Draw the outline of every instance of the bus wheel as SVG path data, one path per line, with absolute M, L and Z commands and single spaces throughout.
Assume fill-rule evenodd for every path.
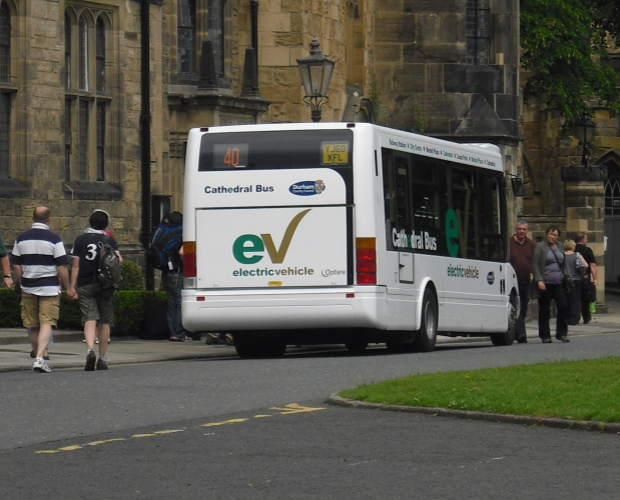
M 515 339 L 516 333 L 516 324 L 519 312 L 517 308 L 516 303 L 515 296 L 513 295 L 510 300 L 509 321 L 508 328 L 506 332 L 499 332 L 491 335 L 491 340 L 494 346 L 507 346 L 512 345 Z
M 426 289 L 423 296 L 421 328 L 416 332 L 413 344 L 414 350 L 421 352 L 430 352 L 434 350 L 436 341 L 438 322 L 438 310 L 436 301 L 434 295 L 431 290 Z
M 354 354 L 358 354 L 364 352 L 368 345 L 368 342 L 367 342 L 363 340 L 350 340 L 352 341 L 345 342 L 345 346 L 350 353 Z

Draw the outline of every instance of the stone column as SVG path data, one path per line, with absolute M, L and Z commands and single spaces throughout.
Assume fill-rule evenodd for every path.
M 605 198 L 604 184 L 607 177 L 606 167 L 592 167 L 587 169 L 582 166 L 568 166 L 562 168 L 561 175 L 565 185 L 565 200 L 567 237 L 574 238 L 576 232 L 586 232 L 588 236 L 588 246 L 592 249 L 597 262 L 597 312 L 607 312 L 605 301 L 604 241 L 604 220 Z

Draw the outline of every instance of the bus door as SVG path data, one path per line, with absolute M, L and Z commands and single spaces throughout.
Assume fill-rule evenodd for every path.
M 389 260 L 394 278 L 394 283 L 397 289 L 401 288 L 400 284 L 412 284 L 414 280 L 413 275 L 413 249 L 411 244 L 412 222 L 411 201 L 408 159 L 405 155 L 394 154 L 384 165 L 386 175 L 384 180 L 387 239 L 387 249 L 396 251 Z

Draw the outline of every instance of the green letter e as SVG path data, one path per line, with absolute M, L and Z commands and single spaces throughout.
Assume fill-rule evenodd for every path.
M 259 236 L 250 234 L 246 234 L 239 237 L 234 241 L 232 249 L 234 258 L 242 264 L 254 264 L 260 261 L 264 257 L 261 255 L 245 255 L 249 253 L 262 253 L 264 250 L 264 246 L 263 242 Z

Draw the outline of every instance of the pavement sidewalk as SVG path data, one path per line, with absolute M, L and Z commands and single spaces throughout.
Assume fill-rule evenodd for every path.
M 203 340 L 190 342 L 170 342 L 166 340 L 145 340 L 134 337 L 112 337 L 106 356 L 111 369 L 116 365 L 158 362 L 172 360 L 195 359 L 228 356 L 236 356 L 235 348 L 224 345 L 206 345 L 204 334 Z M 55 330 L 54 335 L 54 344 L 49 350 L 50 359 L 48 363 L 52 370 L 78 368 L 83 370 L 86 356 L 86 345 L 82 341 L 84 334 L 80 331 Z M 33 361 L 29 356 L 31 348 L 25 328 L 0 329 L 0 372 L 31 370 Z M 97 345 L 94 352 L 98 352 Z
M 116 365 L 157 362 L 173 360 L 232 357 L 237 357 L 234 347 L 223 345 L 206 345 L 204 333 L 203 340 L 190 342 L 170 342 L 166 340 L 145 340 L 134 337 L 113 337 L 107 352 L 108 365 L 112 368 Z M 0 329 L 0 372 L 30 370 L 33 361 L 29 356 L 31 349 L 25 328 Z M 49 351 L 50 357 L 49 366 L 53 369 L 83 369 L 86 352 L 82 331 L 55 331 L 54 333 L 54 345 Z M 604 314 L 594 314 L 591 322 L 587 325 L 569 326 L 569 337 L 575 337 L 594 334 L 614 334 L 620 332 L 620 297 L 610 297 L 608 312 Z M 451 338 L 438 336 L 437 344 L 472 342 L 491 342 L 485 338 Z M 527 323 L 527 331 L 529 342 L 539 342 L 536 319 Z M 550 328 L 554 331 L 554 319 Z

